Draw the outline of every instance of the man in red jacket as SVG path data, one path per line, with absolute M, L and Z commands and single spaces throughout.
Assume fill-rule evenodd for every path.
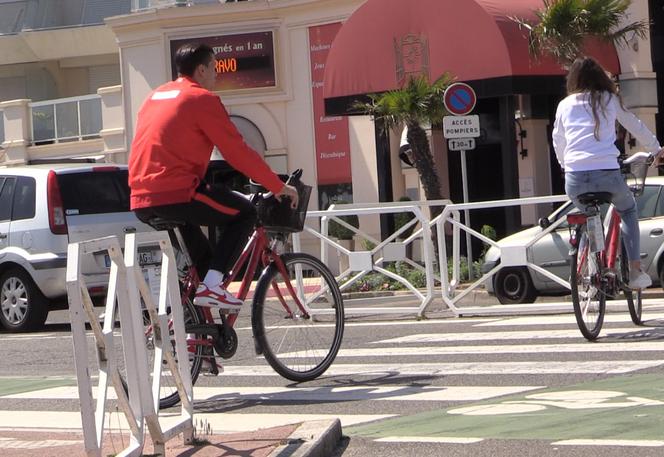
M 183 236 L 194 261 L 204 278 L 196 293 L 194 304 L 233 312 L 239 310 L 242 302 L 220 286 L 225 274 L 229 271 L 245 244 L 256 220 L 256 210 L 247 197 L 220 184 L 210 185 L 203 181 L 213 147 L 217 147 L 231 166 L 246 176 L 258 182 L 277 196 L 290 198 L 292 207 L 297 207 L 298 195 L 296 189 L 283 183 L 260 156 L 246 144 L 229 117 L 219 97 L 213 93 L 216 78 L 215 57 L 212 48 L 204 44 L 185 44 L 176 51 L 175 61 L 179 76 L 175 81 L 166 83 L 150 93 L 139 111 L 129 159 L 129 185 L 131 189 L 131 208 L 140 220 L 146 222 L 153 216 L 186 221 Z M 210 253 L 210 245 L 199 225 L 225 226 L 223 240 L 219 240 Z

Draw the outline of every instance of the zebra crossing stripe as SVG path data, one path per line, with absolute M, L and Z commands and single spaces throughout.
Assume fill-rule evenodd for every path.
M 477 323 L 476 327 L 524 326 L 564 324 L 576 325 L 576 321 L 573 314 L 567 314 L 565 315 L 535 316 L 528 316 L 508 318 Z M 605 314 L 604 323 L 632 323 L 629 314 L 623 313 L 618 314 Z M 648 321 L 660 320 L 664 319 L 664 313 L 649 313 L 646 309 L 643 312 L 643 320 Z
M 579 329 L 538 329 L 540 330 L 520 331 L 489 332 L 432 333 L 411 335 L 376 341 L 371 344 L 435 343 L 468 341 L 524 340 L 539 339 L 565 339 L 569 338 L 582 339 Z M 601 336 L 610 336 L 615 335 L 624 336 L 625 334 L 638 335 L 641 339 L 651 336 L 657 336 L 661 337 L 661 330 L 656 327 L 636 327 L 635 326 L 622 328 L 606 328 L 602 330 Z
M 294 388 L 280 387 L 194 387 L 194 401 L 216 401 L 231 400 L 254 401 L 359 401 L 363 400 L 380 401 L 475 401 L 540 389 L 546 386 L 422 386 L 397 385 L 372 387 L 362 386 Z M 18 394 L 7 395 L 0 398 L 9 399 L 72 400 L 78 398 L 78 389 L 72 386 L 65 386 Z M 111 388 L 108 393 L 109 399 L 116 399 L 114 392 Z M 93 397 L 96 398 L 97 389 L 93 388 Z
M 262 428 L 267 428 L 300 423 L 305 421 L 322 420 L 339 418 L 344 427 L 371 422 L 397 416 L 393 414 L 336 415 L 330 414 L 295 414 L 209 413 L 197 412 L 195 416 L 196 420 L 210 425 L 213 433 L 244 432 L 252 431 Z M 53 411 L 3 411 L 0 417 L 0 430 L 34 430 L 35 424 L 39 424 L 39 429 L 64 430 L 78 430 L 82 429 L 81 420 L 81 414 L 77 412 Z M 128 425 L 123 414 L 118 412 L 106 412 L 105 422 L 109 431 L 116 430 L 128 430 Z M 160 415 L 165 428 L 169 428 L 181 420 L 180 413 L 164 413 Z
M 658 440 L 627 440 L 605 439 L 573 439 L 569 440 L 565 440 L 552 442 L 551 445 L 587 446 L 603 446 L 648 447 L 664 447 L 664 441 Z
M 620 374 L 663 365 L 664 360 L 624 360 L 582 361 L 559 361 L 493 362 L 426 363 L 380 364 L 333 364 L 322 377 L 361 375 L 370 376 L 389 374 L 395 376 L 407 376 L 420 375 L 429 376 L 452 375 L 480 375 L 499 374 L 503 375 L 520 374 Z M 224 376 L 280 376 L 268 366 L 230 366 L 224 368 Z
M 641 352 L 664 351 L 664 341 L 659 341 L 597 344 L 580 343 L 576 344 L 545 344 L 523 345 L 477 345 L 467 346 L 409 347 L 341 349 L 336 358 L 370 357 L 415 356 L 425 355 L 430 356 L 464 354 L 518 354 L 541 353 L 594 353 L 617 352 Z M 286 357 L 293 354 L 286 353 L 279 356 Z
M 0 437 L 0 449 L 25 449 L 30 450 L 47 448 L 61 446 L 69 446 L 82 444 L 82 441 L 72 440 L 61 440 L 53 439 L 34 441 L 21 440 L 12 438 Z

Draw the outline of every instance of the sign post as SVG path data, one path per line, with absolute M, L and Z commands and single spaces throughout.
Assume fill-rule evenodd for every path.
M 448 139 L 448 149 L 454 151 L 460 151 L 463 195 L 463 202 L 467 204 L 469 199 L 468 192 L 466 150 L 471 150 L 475 148 L 475 138 L 480 136 L 480 124 L 478 115 L 468 115 L 475 106 L 477 98 L 473 88 L 466 83 L 458 82 L 450 85 L 443 94 L 445 108 L 453 115 L 443 117 L 443 136 Z M 472 266 L 473 262 L 470 232 L 466 231 L 467 265 L 468 263 L 469 280 L 474 276 Z M 465 225 L 470 228 L 469 210 L 464 210 Z

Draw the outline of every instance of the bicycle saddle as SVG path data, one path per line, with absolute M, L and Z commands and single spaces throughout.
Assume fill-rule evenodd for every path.
M 159 217 L 151 217 L 147 223 L 156 230 L 159 231 L 166 230 L 170 230 L 180 226 L 185 226 L 186 222 L 182 220 L 167 219 Z
M 581 194 L 577 197 L 580 203 L 585 205 L 598 204 L 609 203 L 611 200 L 611 192 L 589 192 Z

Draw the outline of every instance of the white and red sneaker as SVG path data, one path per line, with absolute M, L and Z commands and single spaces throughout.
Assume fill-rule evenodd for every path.
M 243 301 L 237 298 L 219 285 L 211 288 L 207 287 L 203 282 L 197 288 L 194 300 L 194 305 L 218 309 L 223 311 L 234 312 L 239 312 L 243 304 Z

